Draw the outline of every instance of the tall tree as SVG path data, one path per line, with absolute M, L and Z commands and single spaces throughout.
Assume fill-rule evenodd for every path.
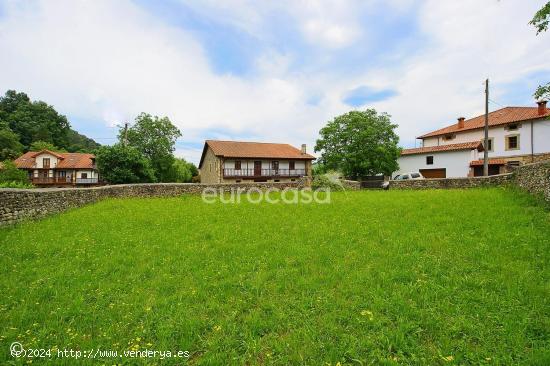
M 135 183 L 142 183 L 155 182 L 156 180 L 150 161 L 136 148 L 132 146 L 126 146 L 120 143 L 112 146 L 103 146 L 99 148 L 96 154 L 96 163 L 99 171 L 103 179 L 112 184 Z
M 134 125 L 129 128 L 126 132 L 123 130 L 119 131 L 119 139 L 120 141 L 136 148 L 144 154 L 150 160 L 156 176 L 157 180 L 161 182 L 170 180 L 170 172 L 174 163 L 174 158 L 173 154 L 177 138 L 182 136 L 180 130 L 172 124 L 168 117 L 159 118 L 146 113 L 142 113 L 136 117 Z
M 375 109 L 368 109 L 364 111 L 352 111 L 343 115 L 336 117 L 320 130 L 321 138 L 316 141 L 315 152 L 321 152 L 320 162 L 330 169 L 340 170 L 345 176 L 355 179 L 365 176 L 379 174 L 391 175 L 398 167 L 397 160 L 401 151 L 398 146 L 399 138 L 395 132 L 396 125 L 391 123 L 390 116 L 385 113 L 378 114 Z
M 543 32 L 547 31 L 550 20 L 550 1 L 548 1 L 534 16 L 532 20 L 528 23 L 534 26 L 537 30 L 537 35 Z M 544 85 L 539 85 L 539 86 L 534 94 L 535 99 L 539 100 L 546 99 L 550 99 L 550 81 Z
M 91 152 L 100 146 L 94 141 L 72 130 L 66 117 L 60 114 L 51 106 L 41 101 L 31 101 L 29 97 L 24 93 L 8 90 L 0 99 L 0 129 L 8 129 L 17 135 L 18 140 L 23 146 L 24 151 L 29 150 L 32 143 L 38 141 L 43 141 L 54 145 L 60 148 L 73 152 L 79 151 L 84 152 Z M 0 150 L 4 150 L 5 146 L 0 144 Z
M 22 153 L 23 149 L 23 145 L 19 141 L 19 136 L 13 132 L 6 126 L 2 129 L 2 125 L 0 122 L 0 161 L 15 159 Z
M 66 150 L 64 149 L 59 148 L 56 146 L 48 142 L 42 141 L 35 141 L 30 145 L 29 150 L 32 151 L 36 151 L 47 150 L 55 152 L 66 152 Z

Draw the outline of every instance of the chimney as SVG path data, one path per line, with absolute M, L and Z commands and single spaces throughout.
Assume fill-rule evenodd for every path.
M 458 120 L 458 128 L 460 129 L 464 128 L 464 122 L 465 118 L 463 117 L 459 117 Z
M 301 154 L 306 154 L 306 144 L 302 144 L 301 147 Z
M 542 100 L 537 102 L 538 106 L 538 115 L 541 116 L 546 114 L 546 108 L 547 102 L 546 100 Z

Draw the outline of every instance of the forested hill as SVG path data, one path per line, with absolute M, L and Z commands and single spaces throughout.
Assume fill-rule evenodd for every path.
M 0 161 L 15 158 L 24 152 L 42 148 L 52 149 L 57 151 L 78 152 L 92 152 L 101 145 L 72 129 L 69 122 L 65 116 L 58 113 L 53 107 L 42 101 L 32 101 L 25 93 L 9 90 L 0 100 Z

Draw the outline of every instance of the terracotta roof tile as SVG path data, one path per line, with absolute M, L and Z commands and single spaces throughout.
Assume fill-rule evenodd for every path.
M 93 154 L 83 153 L 54 153 L 44 150 L 46 151 L 36 152 L 30 151 L 24 154 L 15 160 L 16 166 L 21 169 L 30 169 L 35 168 L 35 157 L 43 153 L 47 153 L 56 156 L 60 159 L 55 169 L 95 169 L 92 159 L 96 158 Z
M 502 159 L 489 159 L 489 164 L 492 165 L 504 165 L 508 162 L 506 160 Z M 484 163 L 483 159 L 479 159 L 479 160 L 472 161 L 470 162 L 470 166 L 482 166 Z
M 473 142 L 468 142 L 453 144 L 442 145 L 436 146 L 406 149 L 402 150 L 401 155 L 409 155 L 426 153 L 433 152 L 451 151 L 468 150 L 478 149 L 478 151 L 482 151 L 483 147 L 480 141 L 471 141 Z
M 550 116 L 550 109 L 547 107 L 545 114 L 539 116 L 537 107 L 506 107 L 489 113 L 489 126 L 495 126 L 510 123 L 543 118 Z M 484 127 L 485 119 L 485 115 L 481 115 L 464 121 L 464 127 L 459 129 L 457 122 L 451 125 L 428 133 L 418 137 L 419 138 L 423 138 L 459 132 L 476 129 L 480 129 Z
M 206 140 L 199 166 L 201 166 L 207 146 L 210 147 L 216 156 L 220 156 L 228 158 L 255 158 L 278 159 L 313 160 L 315 157 L 309 154 L 302 154 L 301 150 L 288 144 L 233 141 Z

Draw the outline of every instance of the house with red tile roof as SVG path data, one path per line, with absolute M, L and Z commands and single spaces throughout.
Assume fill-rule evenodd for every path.
M 204 146 L 199 166 L 200 175 L 202 183 L 229 183 L 252 182 L 285 182 L 296 181 L 303 177 L 311 177 L 311 164 L 315 157 L 306 153 L 306 145 L 302 145 L 301 150 L 288 144 L 255 142 L 206 140 Z
M 483 150 L 487 147 L 489 156 L 489 175 L 505 173 L 515 166 L 542 160 L 550 159 L 550 112 L 546 101 L 540 101 L 536 107 L 506 107 L 489 113 L 489 140 L 487 146 L 483 145 L 485 116 L 481 115 L 467 120 L 463 117 L 458 118 L 458 122 L 417 137 L 422 141 L 421 148 L 404 149 L 399 160 L 400 169 L 396 174 L 408 172 L 420 171 L 427 178 L 479 176 L 483 175 Z
M 60 153 L 46 150 L 40 151 L 30 151 L 17 158 L 14 162 L 19 169 L 27 170 L 30 181 L 35 185 L 51 187 L 72 186 L 87 186 L 100 184 L 99 175 L 95 163 L 95 155 L 86 153 Z

